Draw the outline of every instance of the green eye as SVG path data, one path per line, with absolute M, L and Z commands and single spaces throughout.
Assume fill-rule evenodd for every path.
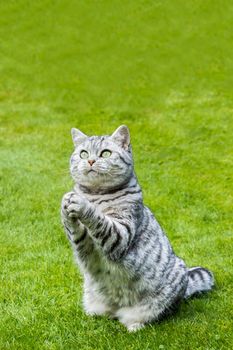
M 106 150 L 102 151 L 100 156 L 104 158 L 107 158 L 111 156 L 112 152 L 109 150 Z
M 89 153 L 87 151 L 83 150 L 80 152 L 80 158 L 85 159 L 87 159 L 89 157 Z

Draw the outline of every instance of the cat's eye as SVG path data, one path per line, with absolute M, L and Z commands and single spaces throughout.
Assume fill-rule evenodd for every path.
M 110 150 L 103 150 L 100 155 L 101 157 L 106 158 L 110 157 L 112 153 Z
M 80 152 L 80 158 L 85 159 L 87 159 L 89 157 L 89 153 L 87 151 L 83 150 Z

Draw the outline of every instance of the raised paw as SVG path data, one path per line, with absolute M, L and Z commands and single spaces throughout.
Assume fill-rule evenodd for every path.
M 83 211 L 83 210 L 85 207 L 85 199 L 77 194 L 76 192 L 69 192 L 63 196 L 62 202 L 62 206 L 61 206 L 63 217 L 64 215 L 66 219 L 78 219 Z

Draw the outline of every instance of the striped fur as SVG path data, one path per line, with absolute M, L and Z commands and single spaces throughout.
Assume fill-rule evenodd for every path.
M 187 288 L 184 297 L 187 298 L 195 294 L 202 292 L 206 292 L 212 289 L 214 282 L 213 274 L 208 270 L 202 267 L 194 267 L 189 269 L 188 269 L 187 273 L 189 278 Z
M 75 150 L 71 158 L 71 173 L 75 183 L 74 190 L 64 195 L 62 202 L 62 221 L 67 235 L 72 245 L 79 266 L 84 276 L 84 291 L 83 302 L 86 313 L 90 315 L 98 315 L 107 314 L 117 319 L 131 331 L 139 330 L 147 323 L 157 320 L 182 300 L 198 292 L 210 290 L 213 285 L 213 275 L 206 269 L 199 267 L 188 269 L 185 265 L 184 261 L 175 255 L 167 237 L 151 212 L 143 203 L 142 192 L 134 172 L 129 132 L 126 126 L 120 126 L 112 136 L 99 136 L 88 137 L 76 129 L 72 130 L 73 139 L 75 146 Z M 112 152 L 109 158 L 101 158 L 101 152 L 106 149 Z M 88 159 L 82 159 L 79 155 L 82 150 L 88 151 Z M 94 161 L 91 166 L 88 160 Z

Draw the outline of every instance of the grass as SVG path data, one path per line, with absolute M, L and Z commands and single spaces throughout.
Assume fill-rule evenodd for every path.
M 0 2 L 0 33 L 1 41 L 0 64 L 1 166 L 2 207 L 1 211 L 0 298 L 0 349 L 66 349 L 126 349 L 217 350 L 233 348 L 232 273 L 232 189 L 233 143 L 232 139 L 233 117 L 233 59 L 232 34 L 233 4 L 227 0 L 157 1 L 88 1 L 40 0 L 33 2 L 24 0 Z M 70 128 L 74 126 L 90 134 L 110 133 L 123 122 L 130 127 L 137 175 L 143 188 L 145 203 L 150 206 L 166 231 L 177 254 L 183 257 L 189 266 L 202 265 L 212 269 L 216 278 L 216 288 L 211 294 L 183 303 L 178 313 L 164 322 L 150 326 L 135 334 L 130 334 L 117 322 L 101 318 L 88 318 L 83 312 L 81 305 L 82 279 L 74 264 L 71 250 L 62 230 L 59 214 L 60 202 L 63 193 L 71 189 L 72 184 L 68 171 L 69 156 L 72 151 Z

